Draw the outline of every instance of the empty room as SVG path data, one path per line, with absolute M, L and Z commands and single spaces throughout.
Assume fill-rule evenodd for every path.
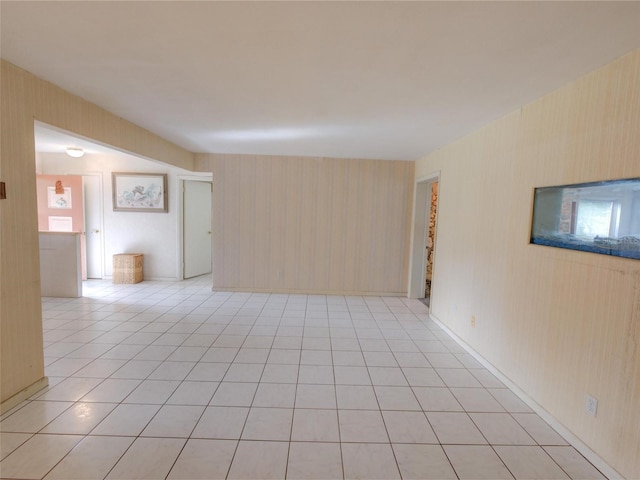
M 4 1 L 0 2 L 0 377 L 0 479 L 640 479 L 640 2 L 424 2 Z

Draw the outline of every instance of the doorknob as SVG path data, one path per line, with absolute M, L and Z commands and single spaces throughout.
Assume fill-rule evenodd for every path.
M 97 234 L 101 232 L 97 229 L 93 229 L 95 230 L 92 230 L 92 233 Z

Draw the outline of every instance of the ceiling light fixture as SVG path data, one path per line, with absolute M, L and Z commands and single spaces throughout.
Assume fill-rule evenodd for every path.
M 70 156 L 75 158 L 79 158 L 83 156 L 85 152 L 82 148 L 74 147 L 67 147 L 66 149 L 66 153 Z

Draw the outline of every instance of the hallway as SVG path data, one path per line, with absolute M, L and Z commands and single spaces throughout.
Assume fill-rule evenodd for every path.
M 84 284 L 85 297 L 77 299 L 43 298 L 46 373 L 51 386 L 1 416 L 2 448 L 1 477 L 49 479 L 96 478 L 248 479 L 285 478 L 522 479 L 605 478 L 535 413 L 428 318 L 428 308 L 419 301 L 396 297 L 360 297 L 212 292 L 210 275 L 181 282 L 145 282 L 135 285 L 114 285 L 107 281 L 89 281 Z

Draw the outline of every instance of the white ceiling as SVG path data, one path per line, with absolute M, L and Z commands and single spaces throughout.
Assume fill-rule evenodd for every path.
M 184 1 L 116 2 L 4 1 L 0 1 L 1 57 L 179 145 L 196 152 L 274 154 L 414 160 L 627 53 L 640 46 L 640 2 L 237 2 Z

